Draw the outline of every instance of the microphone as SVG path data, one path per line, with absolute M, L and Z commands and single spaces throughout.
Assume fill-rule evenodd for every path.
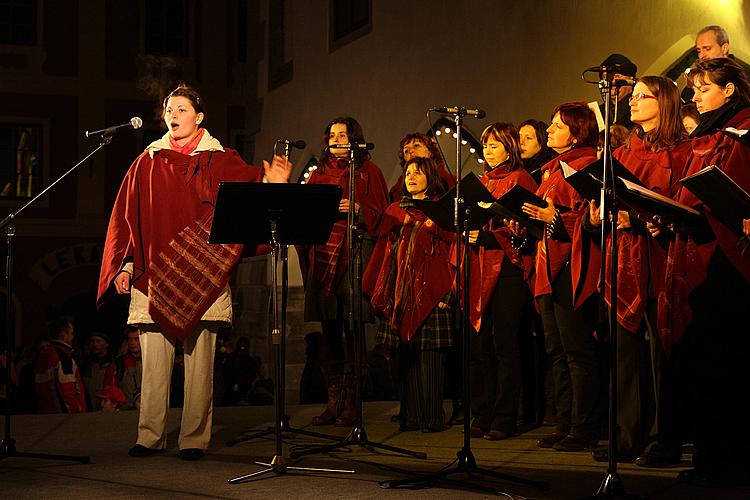
M 628 77 L 621 77 L 623 78 L 618 78 L 612 81 L 613 85 L 618 86 L 634 86 L 637 82 L 636 78 Z
M 283 145 L 298 149 L 304 149 L 306 146 L 306 142 L 302 140 L 293 141 L 291 140 L 285 139 L 281 139 L 276 141 L 277 144 L 283 144 Z
M 471 116 L 480 119 L 484 118 L 486 115 L 485 111 L 480 109 L 468 109 L 464 107 L 455 106 L 453 107 L 436 107 L 429 109 L 432 111 L 449 114 L 456 114 L 466 116 Z
M 86 137 L 90 137 L 94 135 L 111 135 L 115 133 L 117 129 L 131 127 L 134 129 L 138 129 L 142 126 L 143 122 L 140 117 L 133 117 L 126 123 L 114 126 L 108 127 L 103 129 L 91 131 L 86 131 L 85 134 Z
M 369 150 L 373 150 L 375 147 L 374 143 L 366 142 L 368 143 L 362 143 L 340 144 L 333 144 L 326 147 L 327 150 L 334 149 L 356 149 Z

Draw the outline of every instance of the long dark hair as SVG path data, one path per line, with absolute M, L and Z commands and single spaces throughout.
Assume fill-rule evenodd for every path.
M 653 152 L 672 149 L 680 142 L 687 138 L 687 134 L 681 119 L 680 109 L 681 105 L 680 92 L 677 86 L 672 80 L 664 76 L 651 75 L 642 77 L 637 80 L 645 85 L 657 99 L 659 116 L 659 125 L 651 131 L 644 133 L 639 127 L 639 134 Z
M 345 124 L 350 144 L 360 144 L 366 142 L 361 125 L 352 117 L 336 117 L 326 127 L 322 140 L 321 165 L 328 158 L 332 156 L 328 150 L 329 142 L 329 137 L 332 126 L 336 124 Z M 361 165 L 365 159 L 369 159 L 370 155 L 368 151 L 364 149 L 357 149 L 355 152 L 355 160 L 357 165 Z
M 431 197 L 440 196 L 446 192 L 447 188 L 446 183 L 440 175 L 438 169 L 437 165 L 432 158 L 414 157 L 405 164 L 403 172 L 404 176 L 404 181 L 402 185 L 402 195 L 405 197 L 411 197 L 411 193 L 409 193 L 406 187 L 406 171 L 410 165 L 415 165 L 418 171 L 422 172 L 427 177 L 427 184 L 426 193 L 427 197 Z

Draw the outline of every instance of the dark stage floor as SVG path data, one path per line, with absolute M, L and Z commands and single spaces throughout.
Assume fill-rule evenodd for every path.
M 365 427 L 371 440 L 427 453 L 428 458 L 424 460 L 353 446 L 340 452 L 304 457 L 295 465 L 306 467 L 353 469 L 354 474 L 332 474 L 291 473 L 279 476 L 270 474 L 251 482 L 229 485 L 227 479 L 260 470 L 253 460 L 268 460 L 276 448 L 271 437 L 227 447 L 226 442 L 246 429 L 268 426 L 273 420 L 273 407 L 240 407 L 215 409 L 213 443 L 206 457 L 194 463 L 178 459 L 176 444 L 179 410 L 171 410 L 169 418 L 169 448 L 164 454 L 138 459 L 128 457 L 127 450 L 135 441 L 137 413 L 66 415 L 25 415 L 12 417 L 12 427 L 18 450 L 62 454 L 90 455 L 91 464 L 12 457 L 0 462 L 0 498 L 129 498 L 379 498 L 490 498 L 489 493 L 438 486 L 421 489 L 382 489 L 378 483 L 384 480 L 402 478 L 419 471 L 435 471 L 451 464 L 463 443 L 461 425 L 442 433 L 400 432 L 389 417 L 397 411 L 397 403 L 367 403 Z M 464 483 L 488 486 L 513 498 L 561 499 L 586 497 L 595 493 L 606 472 L 606 464 L 594 462 L 589 453 L 567 453 L 538 449 L 536 439 L 552 430 L 544 427 L 504 441 L 471 440 L 478 466 L 514 476 L 549 482 L 552 489 L 544 491 L 506 481 L 491 481 L 458 478 Z M 750 499 L 750 488 L 704 488 L 678 482 L 675 478 L 678 472 L 689 466 L 687 460 L 678 468 L 648 470 L 632 465 L 621 465 L 620 474 L 627 494 L 654 499 Z M 321 406 L 288 406 L 292 425 L 305 428 Z M 302 436 L 285 435 L 284 453 L 287 458 L 291 446 L 321 441 Z M 320 427 L 308 429 L 345 435 L 348 429 Z

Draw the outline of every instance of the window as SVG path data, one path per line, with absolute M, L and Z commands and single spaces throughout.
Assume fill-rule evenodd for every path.
M 187 0 L 148 0 L 145 4 L 145 54 L 177 56 L 184 57 L 188 56 L 188 9 Z
M 0 198 L 7 199 L 30 198 L 38 193 L 42 184 L 44 128 L 39 124 L 31 124 L 0 122 Z
M 329 50 L 333 51 L 369 33 L 372 28 L 371 18 L 372 18 L 371 0 L 330 0 L 329 43 Z
M 292 80 L 293 76 L 292 41 L 288 4 L 287 0 L 277 0 L 270 3 L 269 8 L 268 59 L 269 63 L 268 74 L 268 87 L 271 91 Z
M 29 46 L 36 45 L 37 33 L 36 27 L 37 17 L 36 6 L 38 1 L 34 0 L 0 0 L 0 44 L 21 45 L 25 45 Z

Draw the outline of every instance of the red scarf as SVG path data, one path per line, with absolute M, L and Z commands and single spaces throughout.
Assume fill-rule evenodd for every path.
M 203 136 L 205 131 L 203 128 L 199 128 L 195 136 L 188 142 L 184 146 L 180 146 L 170 134 L 169 138 L 170 144 L 172 150 L 176 151 L 185 155 L 189 155 L 194 152 Z

